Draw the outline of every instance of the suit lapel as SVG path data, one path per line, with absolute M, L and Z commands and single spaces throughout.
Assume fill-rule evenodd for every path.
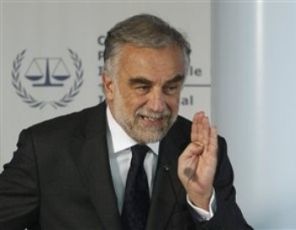
M 85 185 L 89 192 L 91 200 L 105 229 L 120 230 L 120 216 L 118 210 L 115 193 L 110 170 L 106 136 L 106 121 L 105 104 L 101 104 L 92 111 L 91 111 L 85 116 L 85 120 L 82 120 L 81 125 L 81 131 L 76 136 L 73 143 L 73 156 L 82 178 L 85 182 Z
M 166 229 L 171 216 L 173 214 L 174 208 L 178 202 L 178 195 L 182 186 L 178 178 L 177 173 L 177 167 L 178 157 L 183 150 L 186 144 L 183 140 L 187 138 L 180 140 L 180 132 L 173 126 L 170 131 L 166 136 L 160 143 L 159 156 L 157 171 L 154 185 L 153 190 L 150 212 L 148 220 L 147 230 L 162 230 Z
M 81 121 L 81 127 L 75 136 L 71 145 L 73 158 L 77 166 L 81 176 L 90 195 L 91 200 L 98 214 L 98 217 L 102 223 L 104 229 L 121 230 L 120 216 L 117 205 L 117 200 L 113 184 L 109 162 L 106 135 L 106 107 L 104 103 L 89 111 Z M 189 138 L 182 130 L 184 130 L 183 124 L 176 122 L 164 139 L 160 142 L 158 165 L 153 190 L 150 211 L 146 230 L 162 230 L 166 229 L 174 210 L 174 208 L 178 203 L 178 195 L 182 187 L 177 175 L 177 167 L 178 157 L 185 147 Z

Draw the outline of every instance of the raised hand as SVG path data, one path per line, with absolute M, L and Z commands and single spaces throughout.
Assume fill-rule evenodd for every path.
M 217 160 L 217 132 L 216 128 L 211 127 L 209 121 L 208 117 L 205 116 L 204 112 L 199 112 L 194 115 L 191 132 L 191 142 L 186 148 L 180 156 L 178 160 L 178 175 L 188 195 L 191 202 L 197 206 L 206 210 L 210 209 L 209 208 L 209 204 L 210 200 L 213 190 L 213 183 L 216 170 Z

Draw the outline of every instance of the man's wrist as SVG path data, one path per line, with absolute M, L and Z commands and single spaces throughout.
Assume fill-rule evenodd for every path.
M 211 219 L 214 215 L 216 211 L 216 199 L 215 190 L 213 190 L 207 209 L 205 209 L 201 207 L 194 204 L 189 198 L 188 193 L 186 197 L 187 201 L 187 202 L 192 209 L 196 214 L 195 218 L 196 217 L 198 221 L 207 221 Z
M 193 205 L 198 207 L 207 211 L 209 211 L 209 208 L 210 200 L 212 196 L 213 192 L 213 187 L 210 191 L 204 194 L 192 193 L 194 194 L 188 193 L 187 194 L 189 199 Z

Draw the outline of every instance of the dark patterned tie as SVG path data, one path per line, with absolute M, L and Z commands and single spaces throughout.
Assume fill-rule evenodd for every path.
M 124 202 L 121 217 L 122 222 L 122 226 L 124 230 L 144 230 L 146 225 L 149 210 L 150 202 L 148 182 L 146 174 L 144 169 L 143 164 L 146 154 L 150 149 L 145 145 L 136 145 L 131 148 L 132 152 L 132 157 L 130 169 L 129 168 L 126 184 Z

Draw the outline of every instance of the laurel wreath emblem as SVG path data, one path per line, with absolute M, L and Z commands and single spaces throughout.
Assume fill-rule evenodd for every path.
M 82 62 L 77 53 L 68 48 L 69 53 L 74 65 L 75 69 L 75 74 L 76 78 L 73 84 L 67 93 L 61 98 L 57 101 L 44 101 L 38 100 L 31 95 L 27 91 L 20 81 L 20 73 L 19 71 L 27 49 L 25 49 L 18 53 L 13 63 L 13 67 L 11 75 L 12 75 L 12 84 L 15 89 L 18 96 L 26 103 L 31 107 L 36 108 L 42 109 L 47 105 L 49 105 L 56 109 L 59 107 L 66 107 L 69 103 L 73 101 L 74 97 L 78 94 L 80 89 L 83 84 L 83 74 L 84 74 L 82 66 Z

